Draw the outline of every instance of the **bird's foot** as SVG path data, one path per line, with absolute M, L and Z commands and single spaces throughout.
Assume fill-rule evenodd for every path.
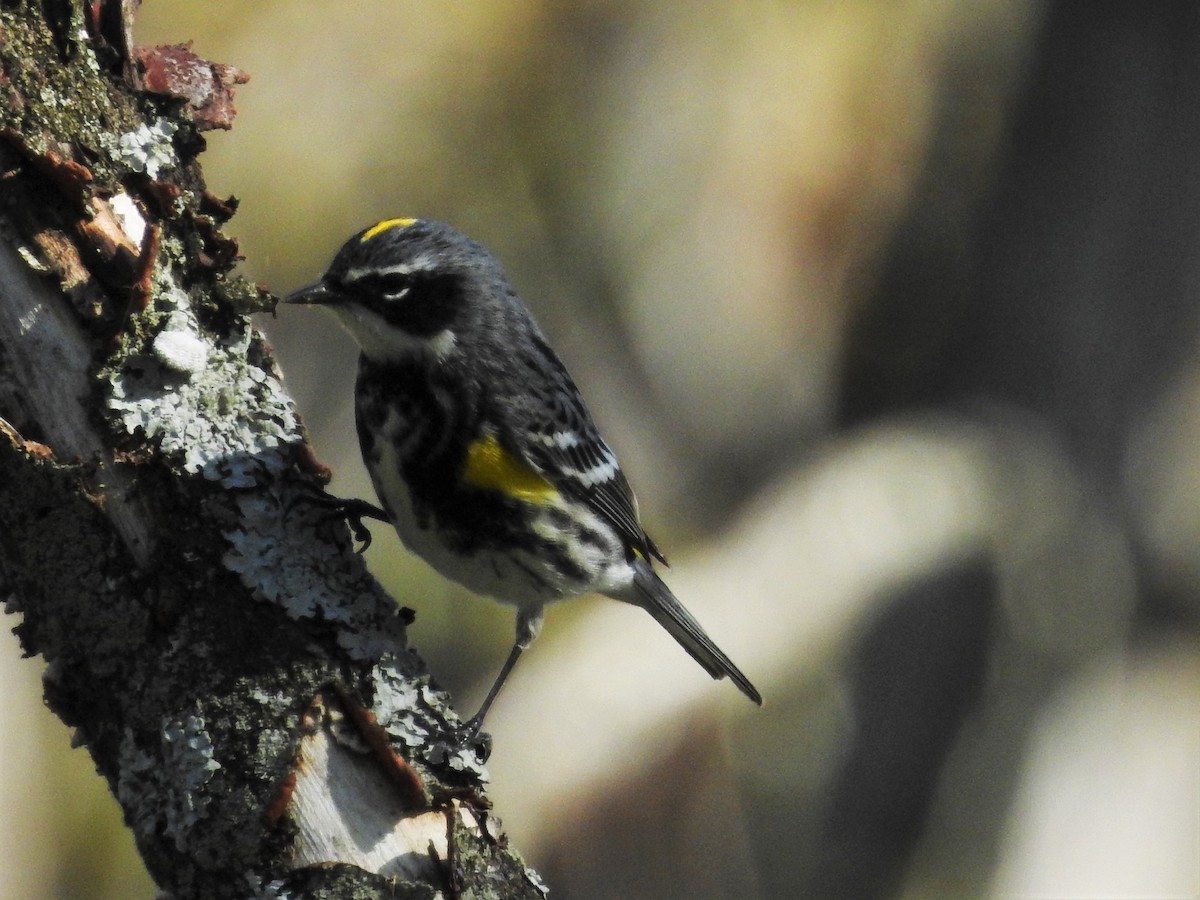
M 303 480 L 301 484 L 301 495 L 295 502 L 303 501 L 321 508 L 330 519 L 340 519 L 345 521 L 355 541 L 362 545 L 356 551 L 363 554 L 372 543 L 372 534 L 362 520 L 368 518 L 384 522 L 390 522 L 386 512 L 379 507 L 367 501 L 355 498 L 339 498 L 328 495 L 318 486 Z
M 361 499 L 353 498 L 346 499 L 330 498 L 336 501 L 330 509 L 344 519 L 350 529 L 353 536 L 361 545 L 357 552 L 361 554 L 367 550 L 372 541 L 371 532 L 363 522 L 364 517 L 387 523 L 391 522 L 384 510 L 377 506 Z
M 492 752 L 493 742 L 490 734 L 481 730 L 482 722 L 473 718 L 453 728 L 449 728 L 440 735 L 437 742 L 448 756 L 464 751 L 472 753 L 480 763 L 486 763 Z

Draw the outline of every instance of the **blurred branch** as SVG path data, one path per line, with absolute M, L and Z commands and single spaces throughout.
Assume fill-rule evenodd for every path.
M 0 11 L 0 575 L 0 587 L 26 653 L 46 657 L 46 702 L 71 727 L 118 799 L 152 876 L 171 897 L 365 896 L 419 897 L 477 891 L 479 895 L 541 896 L 537 878 L 491 833 L 478 760 L 437 739 L 457 719 L 405 643 L 406 614 L 374 582 L 320 496 L 324 472 L 304 443 L 302 426 L 264 344 L 245 317 L 272 304 L 266 292 L 231 274 L 238 246 L 219 231 L 236 205 L 208 194 L 195 156 L 205 147 L 200 130 L 231 126 L 233 88 L 245 75 L 198 58 L 186 47 L 130 49 L 131 4 L 50 2 L 6 5 Z

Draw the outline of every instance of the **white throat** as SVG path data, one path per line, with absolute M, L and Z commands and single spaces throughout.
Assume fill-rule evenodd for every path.
M 367 358 L 378 363 L 400 362 L 423 357 L 432 359 L 438 362 L 444 361 L 453 351 L 457 341 L 455 333 L 447 328 L 427 338 L 414 336 L 386 322 L 381 316 L 360 306 L 349 304 L 328 307 L 358 343 Z

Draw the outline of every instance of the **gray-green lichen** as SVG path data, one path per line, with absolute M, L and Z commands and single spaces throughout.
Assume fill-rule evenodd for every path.
M 321 498 L 286 484 L 272 483 L 255 492 L 238 495 L 239 528 L 225 533 L 230 546 L 223 563 L 264 599 L 281 605 L 294 619 L 315 618 L 345 626 L 339 630 L 339 642 L 353 659 L 374 660 L 405 645 L 404 625 L 397 608 L 367 570 L 360 556 L 346 557 L 343 546 L 333 539 L 333 527 L 342 527 L 336 513 Z
M 160 306 L 172 309 L 151 345 L 151 352 L 131 356 L 112 378 L 107 406 L 125 432 L 143 434 L 186 471 L 220 483 L 229 489 L 255 486 L 254 470 L 262 466 L 275 473 L 285 468 L 281 445 L 301 441 L 298 419 L 293 404 L 276 377 L 249 361 L 248 352 L 254 335 L 251 329 L 235 327 L 222 339 L 202 335 L 184 292 L 172 284 L 158 282 Z
M 132 730 L 126 730 L 120 749 L 117 797 L 129 815 L 134 831 L 143 839 L 151 839 L 160 830 L 171 838 L 179 852 L 187 852 L 191 830 L 204 818 L 211 799 L 205 788 L 221 766 L 214 757 L 213 743 L 202 718 L 193 715 L 163 722 L 159 746 L 148 751 L 138 748 Z
M 283 879 L 284 886 L 297 897 L 310 898 L 337 898 L 341 900 L 436 900 L 447 897 L 445 893 L 426 883 L 404 881 L 370 872 L 350 864 L 331 862 L 325 864 L 298 869 Z M 472 890 L 460 895 L 466 898 L 473 898 L 477 895 Z
M 163 170 L 176 167 L 178 160 L 172 141 L 173 137 L 178 130 L 178 124 L 160 116 L 151 124 L 141 123 L 133 130 L 120 135 L 114 140 L 109 134 L 102 135 L 102 145 L 112 156 L 134 172 L 147 174 L 153 179 L 157 179 Z
M 512 900 L 516 898 L 540 898 L 548 895 L 548 889 L 536 871 L 526 865 L 518 853 L 510 847 L 497 847 L 494 838 L 478 833 L 459 820 L 455 825 L 452 837 L 455 849 L 456 868 L 464 883 L 471 884 L 469 896 L 478 900 Z
M 468 745 L 453 746 L 438 737 L 459 724 L 434 715 L 434 711 L 446 708 L 447 697 L 442 691 L 431 685 L 427 676 L 415 678 L 398 667 L 396 657 L 389 655 L 382 658 L 371 671 L 375 697 L 372 706 L 379 724 L 386 732 L 432 765 L 444 765 L 455 771 L 471 774 L 482 783 L 488 782 L 488 774 L 474 749 Z

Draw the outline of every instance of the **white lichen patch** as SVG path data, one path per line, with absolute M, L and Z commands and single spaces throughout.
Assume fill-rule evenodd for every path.
M 172 839 L 177 849 L 185 853 L 192 828 L 205 818 L 211 799 L 205 788 L 221 767 L 214 757 L 213 744 L 202 717 L 190 715 L 165 722 L 161 730 L 159 745 L 153 753 L 138 749 L 132 731 L 126 730 L 120 750 L 117 795 L 123 807 L 130 815 L 134 829 L 143 837 L 151 838 L 160 830 Z
M 169 316 L 166 326 L 152 341 L 152 350 L 156 358 L 168 368 L 191 377 L 205 370 L 207 366 L 209 353 L 207 344 L 198 333 L 194 319 L 185 311 L 176 311 Z
M 103 148 L 135 172 L 143 172 L 152 178 L 157 178 L 163 169 L 175 167 L 178 163 L 172 139 L 178 128 L 177 124 L 165 118 L 158 117 L 153 124 L 142 123 L 134 131 L 124 133 L 117 138 L 114 145 L 111 138 L 106 141 L 101 136 L 101 142 L 108 144 Z
M 283 444 L 299 442 L 298 420 L 292 402 L 274 376 L 246 360 L 253 332 L 233 329 L 227 337 L 215 340 L 201 336 L 193 316 L 186 309 L 186 297 L 177 289 L 168 287 L 177 308 L 152 344 L 152 353 L 131 357 L 112 381 L 108 406 L 123 428 L 132 434 L 140 432 L 189 473 L 197 473 L 231 488 L 252 487 L 257 483 L 252 471 L 257 464 L 279 472 L 284 465 L 280 449 Z
M 523 873 L 530 884 L 544 896 L 549 896 L 550 891 L 549 887 L 541 877 L 539 873 L 531 867 L 527 866 L 523 869 Z
M 81 23 L 75 32 L 75 46 L 82 55 L 83 61 L 87 68 L 94 74 L 100 74 L 102 70 L 94 50 L 92 38 L 88 31 L 86 26 Z

